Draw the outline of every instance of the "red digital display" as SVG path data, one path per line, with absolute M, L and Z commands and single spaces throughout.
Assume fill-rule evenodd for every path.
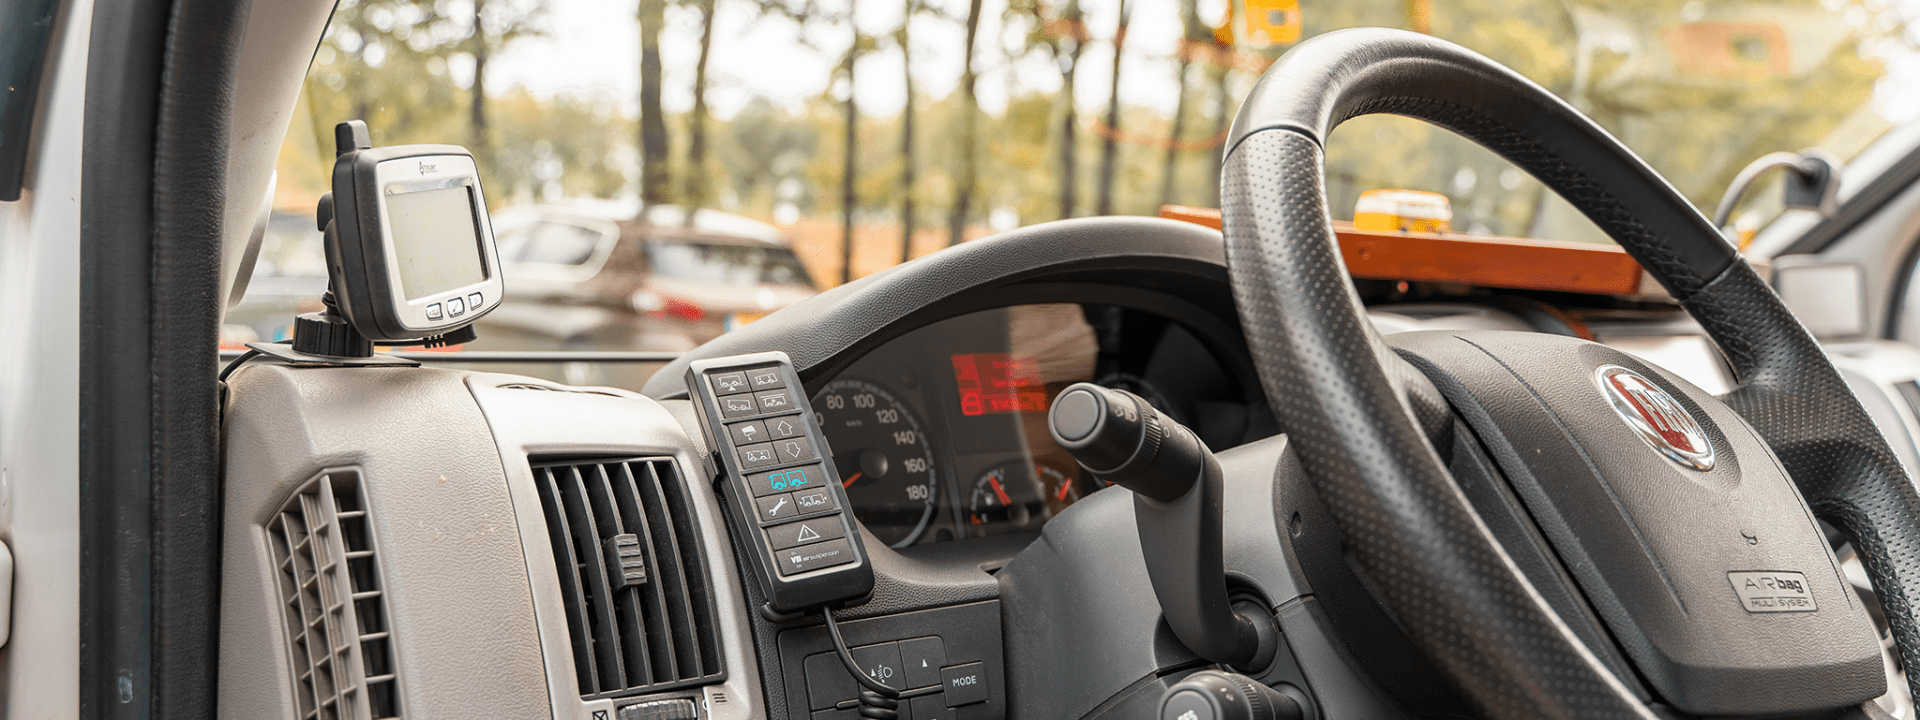
M 1048 398 L 1037 362 L 1032 357 L 998 353 L 953 354 L 951 358 L 957 383 L 962 415 L 969 416 L 1014 412 L 1045 412 L 1048 406 Z

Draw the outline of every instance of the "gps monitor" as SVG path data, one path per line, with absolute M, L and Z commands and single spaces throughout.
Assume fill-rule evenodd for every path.
M 497 251 L 475 163 L 467 149 L 449 145 L 415 145 L 372 148 L 364 123 L 354 120 L 336 126 L 337 153 L 330 196 L 322 201 L 320 216 L 337 309 L 358 332 L 373 342 L 402 342 L 443 335 L 472 323 L 501 302 L 503 288 Z

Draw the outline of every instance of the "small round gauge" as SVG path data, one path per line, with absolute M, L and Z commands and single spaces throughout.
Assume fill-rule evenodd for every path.
M 879 539 L 891 547 L 904 547 L 918 541 L 926 532 L 936 511 L 938 488 L 930 444 L 915 413 L 889 391 L 870 381 L 841 378 L 830 383 L 811 399 L 818 422 L 834 452 L 832 460 L 841 479 L 853 513 Z
M 1043 485 L 1029 466 L 1021 462 L 1010 462 L 996 466 L 979 476 L 974 483 L 970 497 L 967 519 L 971 534 L 978 536 L 1036 527 L 1050 515 Z
M 1038 477 L 1049 518 L 1060 513 L 1068 506 L 1079 500 L 1081 496 L 1080 491 L 1072 474 L 1064 472 L 1045 462 L 1035 464 L 1035 472 Z

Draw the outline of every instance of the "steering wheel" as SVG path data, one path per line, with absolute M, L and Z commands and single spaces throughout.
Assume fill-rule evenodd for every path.
M 1762 714 L 1816 702 L 1855 707 L 1885 691 L 1877 645 L 1808 512 L 1838 528 L 1864 559 L 1912 686 L 1920 686 L 1920 633 L 1912 602 L 1920 596 L 1920 496 L 1875 426 L 1810 334 L 1701 213 L 1618 140 L 1538 85 L 1472 51 L 1428 36 L 1396 30 L 1358 29 L 1325 34 L 1298 45 L 1265 73 L 1234 121 L 1221 182 L 1227 254 L 1239 313 L 1266 392 L 1313 483 L 1385 608 L 1468 699 L 1493 718 L 1656 717 L 1655 713 Z M 1324 141 L 1338 123 L 1371 112 L 1410 116 L 1450 130 L 1500 154 L 1553 189 L 1610 235 L 1679 301 L 1723 352 L 1738 384 L 1718 398 L 1609 348 L 1564 338 L 1452 336 L 1389 342 L 1371 327 L 1337 250 L 1325 192 Z M 1444 424 L 1470 429 L 1494 456 L 1544 443 L 1573 448 L 1565 473 L 1522 458 L 1498 464 L 1565 569 L 1565 576 L 1527 572 L 1463 488 L 1432 428 Z M 1772 484 L 1784 492 L 1766 505 L 1752 545 L 1662 523 L 1646 498 L 1688 498 L 1702 527 L 1757 507 L 1716 501 L 1725 492 L 1761 492 Z M 1603 548 L 1577 537 L 1588 515 L 1634 531 L 1654 570 L 1669 594 L 1632 595 Z M 1744 649 L 1754 638 L 1812 658 L 1763 669 L 1744 665 L 1719 675 L 1701 674 L 1661 653 Z M 1615 495 L 1584 510 L 1538 498 L 1573 487 L 1598 487 Z M 1710 445 L 1709 473 L 1671 453 L 1690 431 Z M 1742 557 L 1785 557 L 1815 546 L 1795 567 L 1741 567 Z M 1515 426 L 1531 416 L 1562 425 L 1531 438 Z M 1739 586 L 1759 576 L 1775 594 L 1759 598 Z M 1806 577 L 1804 608 L 1794 608 L 1792 576 Z M 1711 558 L 1696 562 L 1670 549 L 1692 545 Z M 1676 622 L 1680 637 L 1659 637 L 1660 622 Z M 1598 480 L 1565 480 L 1588 469 L 1600 469 Z M 1594 618 L 1571 617 L 1567 607 L 1591 607 Z M 1582 602 L 1554 604 L 1570 588 Z M 1446 406 L 1419 401 L 1438 390 Z M 1521 390 L 1484 387 L 1497 379 Z M 1606 632 L 1581 632 L 1597 621 Z

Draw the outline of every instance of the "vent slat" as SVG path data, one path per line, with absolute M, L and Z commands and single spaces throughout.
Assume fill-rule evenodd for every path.
M 538 463 L 533 466 L 553 544 L 582 698 L 591 699 L 631 695 L 719 682 L 726 678 L 719 651 L 717 619 L 693 516 L 672 459 L 647 459 Z M 618 558 L 609 558 L 609 543 L 622 534 L 637 538 L 638 559 L 646 564 L 644 579 L 616 578 Z M 613 545 L 624 544 L 630 563 L 636 544 L 622 538 Z M 607 661 L 610 654 L 623 661 L 617 668 Z
M 319 475 L 300 489 L 266 526 L 279 587 L 298 717 L 334 720 L 399 717 L 391 642 L 368 518 L 360 497 L 359 476 L 347 471 Z M 372 678 L 382 678 L 383 691 L 368 692 Z
M 541 480 L 542 497 L 549 530 L 549 537 L 556 556 L 556 564 L 564 595 L 571 600 L 566 607 L 574 652 L 576 669 L 583 693 L 589 693 L 600 686 L 598 667 L 590 636 L 581 629 L 588 626 L 587 611 L 582 602 L 587 594 L 572 540 L 573 533 L 560 499 L 563 495 L 557 475 L 549 469 L 537 472 Z

